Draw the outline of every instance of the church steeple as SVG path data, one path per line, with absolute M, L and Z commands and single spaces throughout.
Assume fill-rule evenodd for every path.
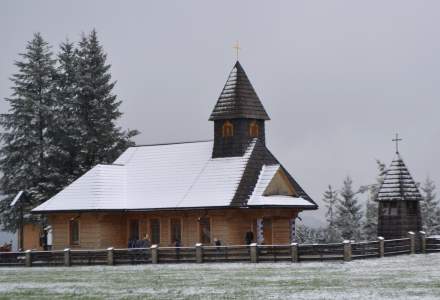
M 237 61 L 229 75 L 229 76 L 209 119 L 210 121 L 214 121 L 214 142 L 213 157 L 224 157 L 239 156 L 243 155 L 251 139 L 258 138 L 263 143 L 265 143 L 265 121 L 270 119 L 239 61 Z
M 229 75 L 229 76 L 209 119 L 211 121 L 229 119 L 243 118 L 263 120 L 270 120 L 270 119 L 253 87 L 248 78 L 241 64 L 237 61 Z

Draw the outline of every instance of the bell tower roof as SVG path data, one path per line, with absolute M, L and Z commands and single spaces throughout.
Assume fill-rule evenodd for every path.
M 390 166 L 385 176 L 384 181 L 379 191 L 377 199 L 379 201 L 418 201 L 422 200 L 422 197 L 417 186 L 405 164 L 400 154 L 397 152 L 395 157 Z
M 234 66 L 219 97 L 216 105 L 209 119 L 210 121 L 226 119 L 237 119 L 242 118 L 264 120 L 270 120 L 268 115 L 239 61 L 237 61 Z

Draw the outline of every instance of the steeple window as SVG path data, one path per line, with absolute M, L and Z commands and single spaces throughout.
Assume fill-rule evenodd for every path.
M 259 127 L 256 121 L 255 120 L 251 122 L 249 128 L 249 136 L 253 138 L 255 138 L 259 137 Z
M 225 139 L 227 137 L 232 137 L 234 134 L 234 128 L 233 124 L 229 121 L 225 121 L 222 128 L 222 135 Z

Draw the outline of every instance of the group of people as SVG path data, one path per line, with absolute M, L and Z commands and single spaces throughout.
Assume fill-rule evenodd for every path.
M 152 244 L 150 238 L 148 234 L 146 234 L 143 239 L 139 239 L 132 237 L 128 242 L 128 248 L 147 248 L 151 247 Z M 250 245 L 254 240 L 254 235 L 252 231 L 248 231 L 245 235 L 245 243 L 246 245 Z M 177 239 L 173 241 L 173 246 L 177 248 L 182 247 L 181 240 Z M 219 239 L 215 238 L 213 242 L 214 246 L 222 246 L 222 242 Z
M 138 239 L 134 237 L 132 237 L 128 242 L 128 248 L 147 248 L 151 247 L 151 241 L 148 234 L 146 234 L 143 239 Z

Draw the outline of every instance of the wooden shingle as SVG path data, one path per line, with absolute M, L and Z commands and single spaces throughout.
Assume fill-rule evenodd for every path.
M 210 121 L 225 119 L 235 119 L 240 118 L 264 120 L 270 120 L 268 115 L 246 74 L 240 63 L 237 61 L 232 70 L 220 95 L 216 105 L 209 119 Z

